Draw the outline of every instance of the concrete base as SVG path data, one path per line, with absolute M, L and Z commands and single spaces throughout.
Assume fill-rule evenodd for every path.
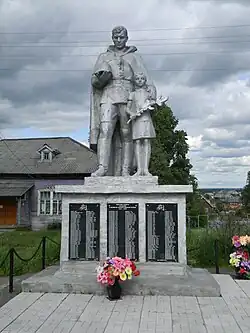
M 186 247 L 186 193 L 192 193 L 192 186 L 188 185 L 157 185 L 157 177 L 87 177 L 85 181 L 85 185 L 59 185 L 55 187 L 55 191 L 62 194 L 62 221 L 61 248 L 60 259 L 61 263 L 66 262 L 69 258 L 69 245 L 70 225 L 69 204 L 96 204 L 100 205 L 100 227 L 99 231 L 100 247 L 100 251 L 99 260 L 105 259 L 108 255 L 112 256 L 116 253 L 107 253 L 107 236 L 108 232 L 107 209 L 108 204 L 138 204 L 138 234 L 139 262 L 147 262 L 146 249 L 146 204 L 172 204 L 177 205 L 176 224 L 177 224 L 178 254 L 177 261 L 184 266 L 187 262 Z
M 180 264 L 164 263 L 138 263 L 138 267 L 141 271 L 141 276 L 135 277 L 130 281 L 126 281 L 121 284 L 124 295 L 158 295 L 181 296 L 217 297 L 220 296 L 220 288 L 218 284 L 210 273 L 203 269 L 192 269 L 186 266 Z M 95 270 L 97 263 L 93 262 L 74 262 L 70 261 L 63 264 L 60 269 L 53 267 L 49 268 L 22 282 L 22 292 L 42 292 L 65 293 L 92 294 L 101 295 L 106 293 L 106 289 L 96 282 L 96 274 Z

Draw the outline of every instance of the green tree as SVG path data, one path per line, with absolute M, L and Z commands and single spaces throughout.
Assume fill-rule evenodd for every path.
M 241 194 L 243 206 L 246 211 L 249 212 L 250 210 L 250 170 L 247 175 L 247 179 L 245 187 L 243 189 Z
M 189 215 L 196 216 L 205 214 L 204 206 L 202 206 L 200 193 L 198 190 L 198 183 L 196 177 L 191 174 L 192 165 L 189 158 L 187 156 L 189 149 L 187 141 L 187 134 L 184 130 L 176 129 L 178 124 L 178 120 L 174 115 L 170 107 L 166 105 L 163 105 L 156 110 L 153 114 L 153 120 L 156 132 L 156 137 L 153 141 L 152 146 L 152 154 L 150 166 L 150 171 L 159 177 L 159 184 L 184 185 L 193 184 L 193 193 L 187 195 L 187 211 Z
M 173 114 L 172 110 L 166 105 L 158 108 L 153 114 L 153 120 L 156 132 L 156 137 L 152 145 L 152 154 L 150 166 L 151 173 L 158 175 L 159 179 L 159 184 L 191 184 L 193 180 L 193 176 L 190 175 L 190 171 L 192 167 L 190 161 L 187 157 L 187 155 L 189 148 L 187 141 L 187 135 L 185 131 L 176 129 L 178 122 L 177 118 Z
M 224 205 L 222 201 L 218 199 L 216 202 L 216 209 L 220 212 L 224 211 Z

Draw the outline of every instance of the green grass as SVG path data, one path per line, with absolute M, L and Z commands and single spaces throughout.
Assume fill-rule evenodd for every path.
M 250 226 L 244 225 L 240 225 L 236 223 L 227 223 L 225 226 L 217 229 L 208 229 L 204 228 L 187 230 L 187 244 L 188 264 L 195 267 L 203 267 L 207 268 L 215 266 L 215 262 L 214 243 L 216 239 L 219 241 L 219 267 L 228 267 L 229 254 L 232 252 L 232 244 L 231 239 L 234 234 L 243 235 L 250 234 Z M 21 257 L 25 259 L 32 257 L 40 243 L 44 235 L 52 239 L 58 243 L 60 243 L 60 231 L 56 230 L 39 231 L 39 232 L 16 230 L 16 231 L 0 234 L 0 265 L 11 247 L 14 248 Z M 30 262 L 23 262 L 15 256 L 14 272 L 16 276 L 28 273 L 32 273 L 40 271 L 42 267 L 42 263 L 41 248 L 35 257 Z M 51 265 L 59 260 L 60 247 L 47 239 L 46 246 L 46 266 Z M 9 261 L 8 259 L 0 270 L 0 276 L 8 275 L 9 271 Z
M 16 231 L 0 234 L 0 265 L 7 254 L 10 248 L 14 248 L 21 258 L 28 259 L 32 257 L 39 245 L 43 237 L 46 236 L 58 243 L 60 243 L 60 231 L 55 230 L 41 231 L 37 232 L 29 231 L 24 231 L 16 230 Z M 19 275 L 36 272 L 40 271 L 42 267 L 42 252 L 41 247 L 36 256 L 30 261 L 24 262 L 15 256 L 14 259 L 14 273 L 16 276 Z M 52 264 L 59 260 L 60 246 L 56 245 L 48 239 L 46 239 L 46 264 L 47 266 Z M 9 271 L 9 258 L 0 269 L 0 276 L 8 275 Z
M 195 267 L 203 267 L 207 268 L 215 266 L 215 253 L 214 244 L 216 239 L 218 240 L 218 244 L 219 264 L 220 267 L 228 267 L 229 256 L 233 249 L 232 242 L 231 240 L 233 235 L 243 235 L 250 234 L 250 226 L 244 225 L 234 224 L 230 225 L 228 224 L 222 228 L 214 229 L 192 229 L 187 231 L 187 246 L 188 264 Z

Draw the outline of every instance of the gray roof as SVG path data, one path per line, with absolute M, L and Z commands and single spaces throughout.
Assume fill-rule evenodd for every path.
M 84 145 L 69 137 L 54 137 L 50 138 L 39 138 L 17 139 L 8 139 L 0 140 L 0 174 L 61 174 L 88 174 L 95 170 L 97 166 L 97 157 L 94 152 Z M 38 151 L 45 143 L 54 150 L 61 153 L 56 153 L 51 162 L 49 161 L 41 161 Z
M 35 183 L 31 180 L 26 180 L 4 179 L 0 179 L 0 197 L 2 196 L 6 197 L 13 196 L 17 196 L 17 197 L 21 196 L 27 192 L 34 184 Z

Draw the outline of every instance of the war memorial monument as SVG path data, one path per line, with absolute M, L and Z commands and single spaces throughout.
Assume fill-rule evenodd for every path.
M 151 141 L 156 135 L 150 112 L 155 112 L 156 105 L 165 101 L 157 98 L 156 88 L 135 46 L 127 46 L 128 34 L 126 28 L 119 26 L 112 30 L 113 45 L 109 46 L 106 52 L 99 55 L 92 73 L 91 82 L 90 135 L 90 148 L 96 151 L 98 159 L 97 169 L 85 181 L 84 185 L 57 185 L 56 191 L 62 193 L 62 228 L 60 262 L 60 269 L 52 273 L 50 268 L 23 282 L 23 291 L 65 292 L 101 294 L 106 292 L 97 284 L 95 268 L 99 261 L 112 256 L 127 257 L 136 261 L 141 273 L 140 277 L 123 286 L 126 294 L 147 295 L 220 296 L 220 287 L 210 273 L 202 269 L 193 269 L 187 266 L 186 239 L 186 194 L 192 192 L 192 185 L 158 185 L 158 177 L 150 175 L 149 166 L 151 151 Z

